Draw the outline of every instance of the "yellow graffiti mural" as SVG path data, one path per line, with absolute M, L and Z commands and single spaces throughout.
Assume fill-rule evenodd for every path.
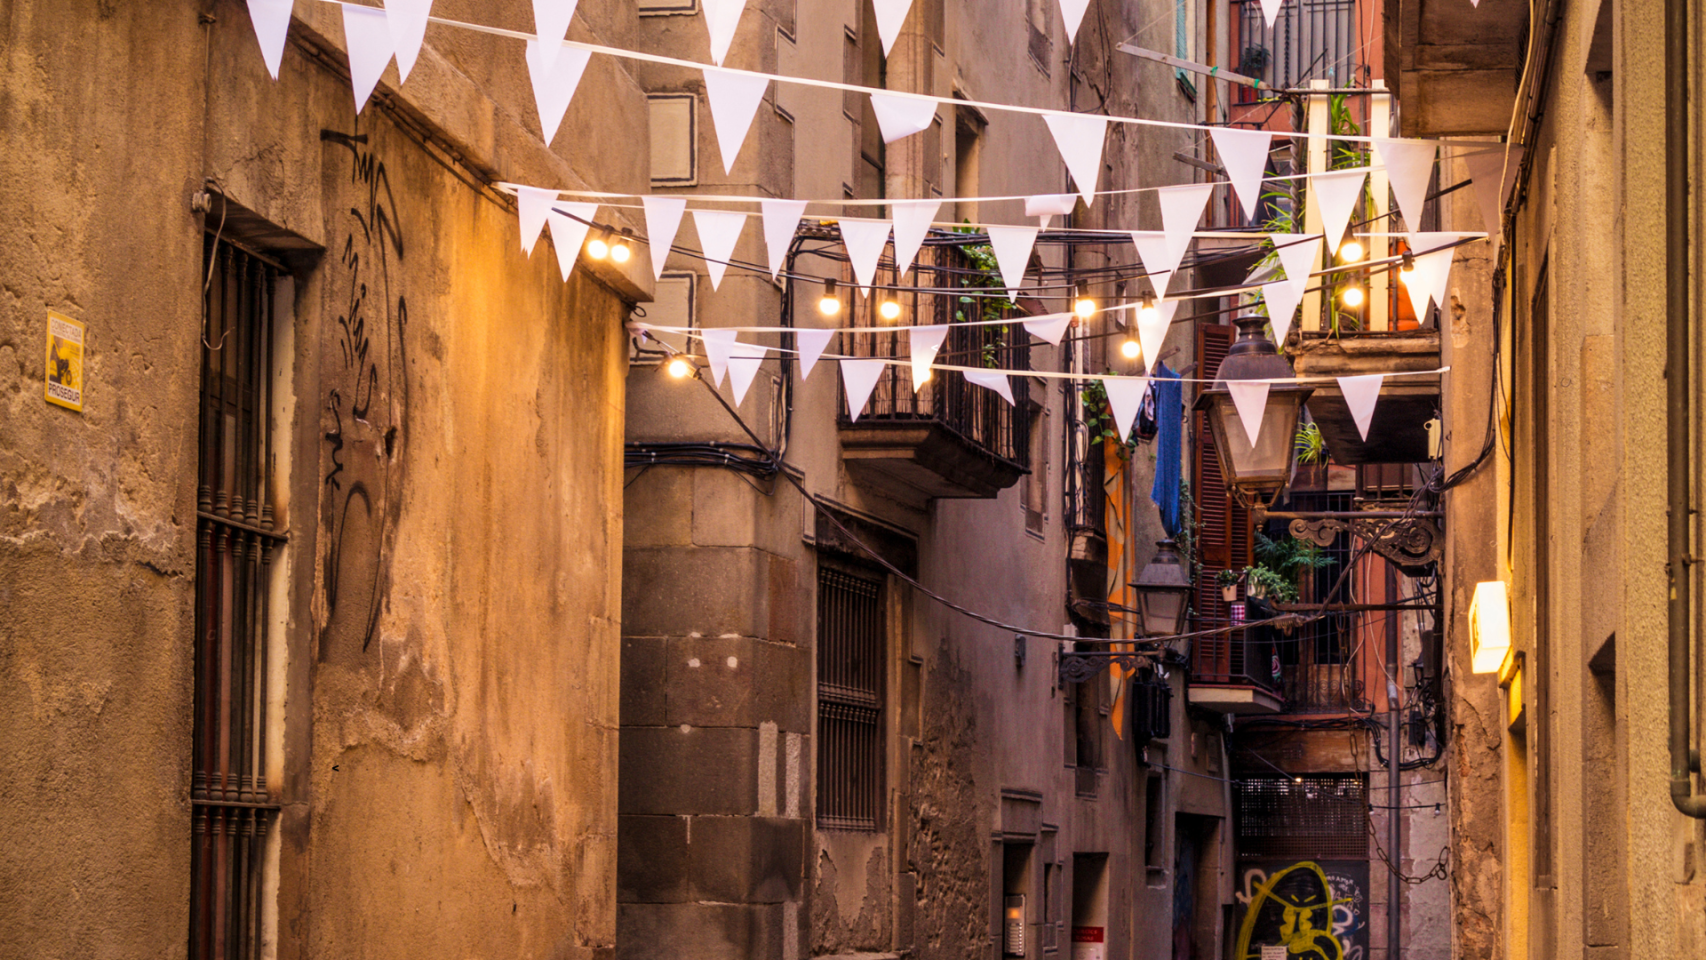
M 1331 886 L 1322 868 L 1315 862 L 1305 861 L 1294 864 L 1255 885 L 1246 915 L 1240 929 L 1235 956 L 1243 960 L 1262 960 L 1260 947 L 1252 954 L 1250 942 L 1262 907 L 1270 901 L 1284 911 L 1279 933 L 1289 957 L 1313 958 L 1317 960 L 1344 960 L 1344 949 L 1332 931 L 1331 916 L 1332 906 L 1350 902 L 1352 898 L 1333 899 Z M 1319 880 L 1321 896 L 1318 902 L 1311 896 L 1288 897 L 1275 891 L 1281 881 L 1294 871 L 1306 870 Z M 1322 922 L 1317 923 L 1318 913 Z

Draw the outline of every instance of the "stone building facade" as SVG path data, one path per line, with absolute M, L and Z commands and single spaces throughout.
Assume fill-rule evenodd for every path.
M 0 956 L 611 956 L 614 947 L 624 319 L 653 286 L 645 271 L 585 264 L 565 286 L 544 240 L 531 262 L 516 249 L 514 208 L 497 179 L 633 190 L 643 185 L 645 128 L 642 89 L 620 61 L 599 62 L 554 149 L 542 143 L 518 43 L 431 27 L 415 73 L 399 89 L 394 66 L 360 116 L 354 111 L 337 6 L 298 2 L 277 82 L 268 76 L 243 2 L 7 4 L 0 11 L 0 206 L 11 229 L 0 243 L 0 353 L 6 356 L 0 435 Z M 583 4 L 575 35 L 623 45 L 637 29 L 628 5 Z M 527 29 L 529 3 L 439 4 L 439 13 Z M 83 356 L 43 358 L 50 311 L 83 328 Z M 44 376 L 67 376 L 59 361 L 80 364 L 81 413 L 44 402 Z
M 1520 4 L 1486 4 L 1464 23 L 1442 23 L 1405 4 L 1388 8 L 1402 18 L 1407 135 L 1511 136 L 1502 245 L 1466 248 L 1453 268 L 1447 466 L 1454 471 L 1485 457 L 1487 464 L 1446 498 L 1451 534 L 1448 648 L 1452 670 L 1454 923 L 1458 955 L 1500 957 L 1686 957 L 1706 953 L 1706 880 L 1700 873 L 1703 823 L 1680 813 L 1671 796 L 1667 635 L 1673 573 L 1699 591 L 1699 564 L 1676 570 L 1667 556 L 1668 417 L 1699 418 L 1700 297 L 1692 279 L 1684 296 L 1689 346 L 1685 408 L 1667 400 L 1667 276 L 1699 269 L 1697 199 L 1674 205 L 1666 194 L 1666 157 L 1681 150 L 1667 132 L 1666 62 L 1666 4 L 1561 2 L 1530 24 Z M 1476 584 L 1497 581 L 1508 585 L 1512 651 L 1496 674 L 1471 672 L 1469 612 Z M 1699 607 L 1688 620 L 1691 692 L 1682 706 L 1691 745 L 1699 741 Z M 1442 203 L 1442 222 L 1463 230 L 1490 229 L 1470 195 Z M 1700 481 L 1697 427 L 1685 450 L 1687 503 L 1698 504 Z M 1677 214 L 1688 219 L 1686 253 L 1670 249 L 1663 224 Z M 1696 110 L 1681 107 L 1689 117 L 1687 177 L 1699 176 Z M 1679 75 L 1697 88 L 1700 72 L 1697 46 Z M 1454 184 L 1470 174 L 1459 162 L 1440 181 Z M 1687 505 L 1691 538 L 1700 536 L 1695 507 Z M 1697 795 L 1700 782 L 1685 769 L 1679 779 Z
M 898 367 L 856 423 L 845 409 L 838 369 L 827 358 L 805 379 L 793 360 L 765 365 L 732 416 L 704 384 L 668 377 L 656 344 L 639 343 L 628 381 L 618 953 L 628 958 L 1005 957 L 1010 910 L 1029 958 L 1076 956 L 1072 936 L 1103 937 L 1107 957 L 1222 956 L 1222 908 L 1231 902 L 1226 767 L 1221 718 L 1187 711 L 1179 665 L 1161 678 L 1170 730 L 1115 735 L 1116 684 L 1108 672 L 1080 685 L 1060 680 L 1061 642 L 1034 633 L 1117 637 L 1132 629 L 1105 601 L 1143 568 L 1161 531 L 1150 496 L 1152 448 L 1121 458 L 1088 441 L 1076 390 L 1057 380 L 1014 380 L 1015 408 L 989 395 L 988 421 L 960 418 L 949 407 L 957 374 L 918 394 Z M 1053 3 L 918 0 L 885 60 L 868 4 L 753 1 L 743 16 L 728 65 L 938 96 L 1191 121 L 1204 115 L 1167 67 L 1116 52 L 1126 37 L 1172 49 L 1175 7 L 1146 2 L 1098 4 L 1071 45 Z M 887 216 L 882 200 L 947 198 L 938 221 L 1031 225 L 1022 200 L 978 203 L 954 199 L 1072 191 L 1041 118 L 945 104 L 927 131 L 884 147 L 862 95 L 776 83 L 726 177 L 696 73 L 646 67 L 640 81 L 653 100 L 654 187 L 690 184 L 701 195 L 877 200 L 846 215 Z M 803 280 L 732 268 L 714 293 L 701 263 L 673 256 L 647 317 L 694 327 L 821 325 L 819 276 L 848 279 L 835 228 L 810 219 L 843 211 L 820 205 L 809 210 L 787 268 Z M 1057 311 L 1071 303 L 1067 270 L 1085 270 L 1099 302 L 1135 301 L 1143 291 L 1095 268 L 1136 265 L 1129 243 L 1065 246 L 1045 233 L 1022 308 Z M 1113 126 L 1105 150 L 1101 190 L 1190 182 L 1201 147 L 1182 132 Z M 948 342 L 943 363 L 983 348 L 1039 371 L 1107 371 L 1121 364 L 1098 317 L 1056 349 L 1013 326 L 1001 343 Z M 1152 195 L 1104 196 L 1053 226 L 1160 225 Z M 702 60 L 703 26 L 663 8 L 640 22 L 643 47 Z M 884 340 L 871 314 L 873 299 L 847 293 L 841 323 L 874 327 L 829 349 L 905 355 L 905 341 Z M 937 234 L 906 284 L 959 283 L 952 235 Z M 754 205 L 735 262 L 765 264 Z M 899 293 L 907 319 L 945 308 L 930 294 Z M 903 577 L 1005 625 L 969 619 L 905 584 Z M 1191 362 L 1188 324 L 1168 340 L 1174 368 Z M 1184 30 L 1202 57 L 1202 7 L 1186 6 Z M 741 339 L 789 350 L 792 338 L 743 334 Z

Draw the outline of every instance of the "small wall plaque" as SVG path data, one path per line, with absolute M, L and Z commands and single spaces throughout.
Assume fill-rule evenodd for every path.
M 46 336 L 46 360 L 45 397 L 48 402 L 79 412 L 83 409 L 85 325 L 50 310 L 48 317 Z

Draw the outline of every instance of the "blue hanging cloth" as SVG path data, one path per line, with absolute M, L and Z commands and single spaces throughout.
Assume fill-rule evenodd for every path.
M 1180 375 L 1163 364 L 1158 364 L 1150 385 L 1155 394 L 1155 412 L 1157 427 L 1155 455 L 1156 465 L 1151 497 L 1159 509 L 1162 524 L 1169 536 L 1175 536 L 1181 528 L 1180 508 L 1181 494 L 1181 443 L 1183 427 L 1182 385 Z

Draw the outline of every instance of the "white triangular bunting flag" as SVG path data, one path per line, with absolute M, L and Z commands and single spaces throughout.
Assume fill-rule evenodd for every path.
M 1273 135 L 1268 131 L 1238 129 L 1218 126 L 1211 129 L 1211 136 L 1220 161 L 1248 219 L 1254 220 L 1260 199 L 1261 187 L 1266 169 Z
M 1311 196 L 1307 200 L 1318 205 L 1329 250 L 1336 251 L 1345 233 L 1352 212 L 1360 196 L 1367 171 L 1362 169 L 1313 174 L 1309 178 Z
M 1283 347 L 1302 299 L 1302 293 L 1295 285 L 1288 281 L 1276 281 L 1260 285 L 1260 289 L 1266 306 L 1276 345 Z
M 739 21 L 747 0 L 700 0 L 710 37 L 710 52 L 712 61 L 720 67 L 724 62 L 738 27 Z
M 1066 313 L 1048 315 L 1023 321 L 1023 325 L 1028 333 L 1052 345 L 1058 346 L 1071 322 L 1073 315 Z
M 1148 382 L 1147 378 L 1135 378 L 1103 377 L 1102 382 L 1115 423 L 1117 434 L 1123 440 L 1129 437 L 1147 390 Z
M 1066 36 L 1069 43 L 1075 43 L 1077 34 L 1090 0 L 1060 0 L 1060 7 L 1066 27 Z
M 872 0 L 873 10 L 885 58 L 889 55 L 912 5 L 912 0 Z
M 1435 305 L 1445 312 L 1449 307 L 1449 278 L 1454 259 L 1454 250 L 1446 249 L 1424 255 L 1421 259 L 1432 261 L 1428 274 L 1433 284 L 1429 291 L 1434 300 Z
M 1313 234 L 1270 234 L 1269 238 L 1274 245 L 1277 257 L 1287 280 L 1293 286 L 1300 301 L 1306 291 L 1312 274 L 1320 263 L 1321 236 Z
M 839 222 L 844 245 L 848 255 L 856 281 L 867 296 L 874 281 L 881 255 L 889 239 L 891 224 L 887 221 L 856 220 L 844 219 Z
M 1015 403 L 1011 389 L 1011 384 L 1007 374 L 997 371 L 975 371 L 967 370 L 961 372 L 962 377 L 968 382 L 987 389 L 993 390 L 1011 405 Z
M 543 42 L 544 58 L 541 63 L 544 72 L 549 72 L 560 49 L 560 41 L 564 39 L 579 0 L 532 0 L 536 38 Z
M 1523 155 L 1523 147 L 1514 145 L 1508 148 L 1508 161 L 1505 150 L 1465 155 L 1463 159 L 1473 183 L 1482 217 L 1484 230 L 1491 236 L 1498 237 L 1502 231 L 1504 207 Z
M 807 201 L 787 200 L 763 200 L 761 204 L 763 230 L 773 281 L 778 275 L 786 261 L 787 255 L 798 229 L 801 218 L 807 206 Z
M 1267 27 L 1272 31 L 1283 4 L 1284 0 L 1261 0 L 1261 5 Z
M 558 131 L 590 58 L 590 51 L 562 46 L 559 41 L 527 40 L 525 55 L 541 127 L 541 136 L 546 145 L 550 145 Z
M 769 78 L 762 75 L 732 72 L 707 68 L 703 70 L 707 99 L 726 174 L 730 173 L 769 83 Z
M 737 331 L 729 329 L 701 329 L 700 337 L 713 377 L 714 384 L 720 388 L 722 384 L 732 351 L 736 344 Z
M 1108 118 L 1100 115 L 1072 113 L 1046 113 L 1044 117 L 1064 163 L 1086 205 L 1093 205 L 1099 182 Z
M 922 97 L 877 93 L 873 92 L 869 95 L 883 141 L 887 144 L 928 129 L 935 121 L 939 104 L 936 100 Z
M 548 208 L 547 215 L 562 277 L 565 282 L 569 279 L 577 262 L 583 244 L 597 212 L 597 203 L 557 203 Z
M 1203 183 L 1161 188 L 1157 192 L 1167 244 L 1167 273 L 1174 272 L 1189 249 L 1192 237 L 1214 187 L 1213 183 Z
M 686 208 L 685 198 L 658 196 L 644 196 L 642 199 L 646 224 L 648 241 L 655 279 L 660 279 Z
M 350 3 L 342 3 L 345 38 L 357 114 L 361 112 L 370 97 L 392 56 L 393 44 L 388 19 L 384 10 Z
M 1072 213 L 1079 198 L 1074 194 L 1031 195 L 1026 198 L 1025 215 L 1029 217 L 1047 217 Z
M 1338 378 L 1338 383 L 1345 402 L 1359 431 L 1362 440 L 1367 441 L 1369 428 L 1385 376 L 1384 374 L 1344 376 Z
M 1009 298 L 1014 298 L 1023 282 L 1024 277 L 1039 230 L 1035 227 L 1003 226 L 988 226 L 987 233 Z
M 693 210 L 694 220 L 713 290 L 718 288 L 733 254 L 748 215 L 742 212 L 707 210 Z
M 406 81 L 417 60 L 430 14 L 432 0 L 385 0 L 385 11 L 392 40 L 399 74 L 399 84 Z
M 1177 263 L 1169 264 L 1168 255 L 1168 244 L 1165 234 L 1153 231 L 1131 231 L 1130 235 L 1138 253 L 1141 262 L 1157 297 L 1165 296 L 1167 287 Z
M 247 7 L 268 72 L 274 80 L 278 79 L 279 70 L 293 8 L 294 0 L 248 0 Z
M 1181 301 L 1177 300 L 1162 300 L 1156 303 L 1156 309 L 1152 318 L 1145 317 L 1140 310 L 1137 324 L 1139 344 L 1142 352 L 1146 372 L 1153 373 L 1163 348 L 1167 336 Z
M 909 336 L 910 357 L 914 390 L 920 389 L 930 377 L 932 364 L 949 330 L 947 325 L 914 326 L 910 331 Z
M 517 201 L 522 250 L 530 256 L 544 228 L 550 207 L 559 198 L 558 190 L 521 186 L 517 188 Z
M 856 422 L 862 412 L 876 384 L 884 372 L 888 362 L 882 359 L 843 359 L 839 361 L 851 421 Z
M 831 329 L 802 328 L 795 330 L 795 340 L 801 362 L 800 375 L 802 380 L 807 379 L 836 332 Z
M 755 376 L 762 364 L 768 352 L 768 348 L 761 345 L 742 343 L 735 343 L 727 362 L 729 379 L 737 407 L 744 402 L 744 398 Z
M 1399 278 L 1418 323 L 1424 321 L 1427 315 L 1429 300 L 1434 285 L 1432 273 L 1435 263 L 1434 258 L 1426 256 L 1412 256 L 1412 268 L 1407 271 L 1400 269 Z
M 1271 384 L 1265 381 L 1241 381 L 1225 381 L 1251 447 L 1255 447 L 1259 438 Z
M 1453 232 L 1410 232 L 1404 236 L 1412 253 L 1417 255 L 1436 251 L 1451 245 L 1460 239 L 1460 235 Z
M 1376 138 L 1373 142 L 1375 151 L 1386 169 L 1392 192 L 1406 225 L 1413 228 L 1421 225 L 1427 190 L 1432 174 L 1437 145 L 1428 141 Z
M 926 237 L 940 209 L 941 201 L 935 200 L 897 201 L 890 206 L 893 217 L 894 255 L 898 276 L 904 278 L 911 268 L 917 253 Z

